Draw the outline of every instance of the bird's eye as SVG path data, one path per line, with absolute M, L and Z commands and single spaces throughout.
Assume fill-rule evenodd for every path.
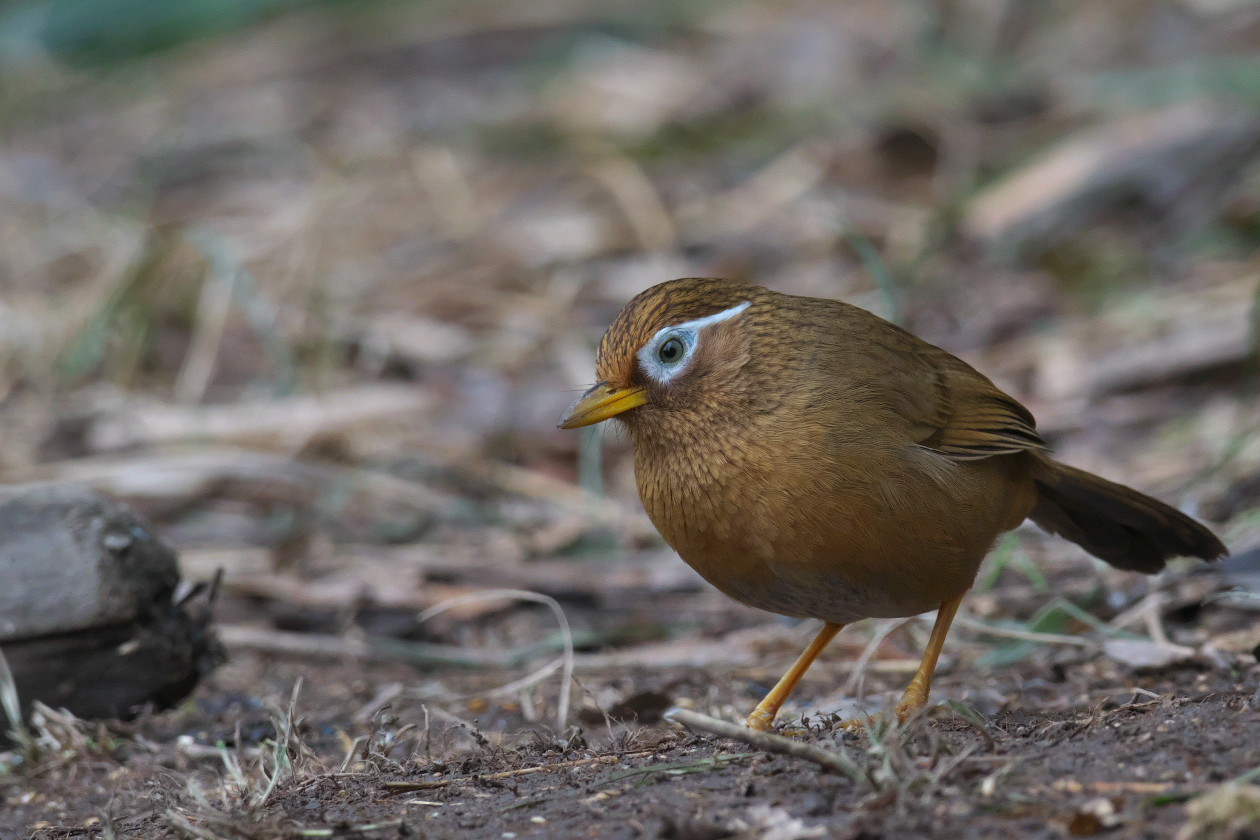
M 659 359 L 663 364 L 670 365 L 678 363 L 683 357 L 685 353 L 685 346 L 682 340 L 677 337 L 672 337 L 663 343 L 658 350 L 657 354 Z

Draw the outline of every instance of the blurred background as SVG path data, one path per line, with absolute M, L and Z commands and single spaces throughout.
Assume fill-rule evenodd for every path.
M 202 696 L 250 696 L 308 675 L 307 702 L 344 718 L 375 699 L 420 698 L 500 731 L 554 719 L 555 682 L 468 701 L 439 671 L 317 671 L 280 650 L 288 634 L 432 642 L 477 651 L 509 651 L 487 680 L 538 664 L 528 645 L 556 647 L 551 613 L 505 598 L 473 598 L 429 622 L 418 611 L 492 586 L 531 589 L 557 598 L 574 626 L 590 709 L 655 694 L 742 707 L 810 635 L 713 594 L 664 546 L 638 507 L 624 435 L 556 431 L 558 415 L 593 378 L 593 347 L 615 313 L 635 292 L 674 276 L 717 275 L 848 301 L 879 312 L 970 361 L 1028 404 L 1061 458 L 1161 496 L 1208 520 L 1237 552 L 1260 541 L 1260 398 L 1255 383 L 1260 223 L 1260 5 L 1249 0 L 717 2 L 313 2 L 309 0 L 10 0 L 0 16 L 0 480 L 80 480 L 131 502 L 179 549 L 188 578 L 226 574 L 217 607 L 233 657 Z M 1074 548 L 1024 528 L 1001 545 L 967 608 L 980 619 L 1068 633 L 1081 616 L 1044 609 L 1054 594 L 1101 621 L 1119 614 L 1162 584 L 1100 568 Z M 1030 645 L 961 631 L 948 653 L 941 690 L 987 708 L 1010 694 L 983 678 L 950 683 L 949 660 L 995 664 L 1028 656 Z M 894 689 L 917 659 L 924 629 L 914 622 L 879 649 Z M 862 629 L 840 641 L 837 674 L 872 638 Z M 844 681 L 818 676 L 814 697 Z M 1200 603 L 1215 582 L 1176 600 Z M 1212 626 L 1183 627 L 1192 643 Z

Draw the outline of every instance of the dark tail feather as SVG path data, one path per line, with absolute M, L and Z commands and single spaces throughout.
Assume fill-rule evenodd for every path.
M 1148 573 L 1160 572 L 1171 557 L 1185 556 L 1214 560 L 1229 554 L 1227 549 L 1215 535 L 1205 527 L 1172 507 L 1136 491 L 1075 468 L 1039 457 L 1034 477 L 1038 498 L 1029 517 L 1045 530 L 1073 541 L 1095 556 L 1118 568 Z

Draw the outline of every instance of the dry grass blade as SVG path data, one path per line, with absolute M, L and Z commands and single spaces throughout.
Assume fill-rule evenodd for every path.
M 414 388 L 379 384 L 371 384 L 317 394 L 213 406 L 180 406 L 151 401 L 135 401 L 125 413 L 97 420 L 90 431 L 90 444 L 96 452 L 135 447 L 153 447 L 184 442 L 244 444 L 273 447 L 293 452 L 314 439 L 405 414 L 422 414 L 432 407 L 432 397 Z
M 508 599 L 529 601 L 547 606 L 555 617 L 560 630 L 563 646 L 561 686 L 557 704 L 557 731 L 563 731 L 567 723 L 570 703 L 569 696 L 573 683 L 574 661 L 574 649 L 573 636 L 567 617 L 558 601 L 549 596 L 524 590 L 508 589 L 493 589 L 449 599 L 421 613 L 418 620 L 423 622 L 456 607 L 469 603 L 491 599 Z M 520 684 L 530 685 L 555 671 L 554 663 L 543 668 Z
M 589 168 L 593 176 L 607 188 L 623 211 L 645 250 L 652 252 L 664 252 L 676 250 L 678 246 L 678 234 L 668 210 L 651 180 L 637 163 L 614 149 L 602 147 L 595 154 L 596 159 Z
M 994 626 L 959 614 L 955 619 L 954 623 L 980 633 L 998 637 L 1044 644 L 1061 645 L 1085 648 L 1095 648 L 1099 646 L 1092 640 L 1059 634 Z
M 9 737 L 25 749 L 30 740 L 30 735 L 26 731 L 26 722 L 21 717 L 21 699 L 18 695 L 18 687 L 13 678 L 13 671 L 9 671 L 9 661 L 4 658 L 4 650 L 0 650 L 0 708 L 4 708 L 4 716 L 9 724 Z
M 178 402 L 189 404 L 200 402 L 210 382 L 228 323 L 237 272 L 208 272 L 202 283 L 193 332 L 186 355 L 175 381 L 174 393 Z
M 1064 229 L 1075 229 L 1096 216 L 1100 207 L 1133 194 L 1152 193 L 1167 195 L 1174 189 L 1188 190 L 1194 181 L 1211 182 L 1210 173 L 1232 168 L 1251 154 L 1260 136 L 1260 123 L 1250 112 L 1192 100 L 1160 110 L 1128 115 L 1071 136 L 1033 161 L 981 192 L 965 209 L 961 225 L 966 235 L 1007 248 L 1022 239 L 1063 233 Z
M 849 678 L 844 687 L 843 692 L 846 696 L 861 700 L 865 679 L 871 660 L 881 644 L 888 636 L 914 619 L 909 618 L 880 622 L 867 645 L 854 664 Z
M 261 768 L 267 780 L 266 786 L 257 796 L 251 806 L 257 808 L 265 804 L 273 793 L 278 783 L 290 777 L 294 771 L 293 756 L 301 753 L 301 745 L 295 734 L 297 701 L 304 681 L 300 678 L 295 681 L 287 707 L 283 709 L 276 709 L 273 715 L 276 733 L 271 752 L 271 768 L 269 773 L 266 767 Z
M 408 835 L 406 820 L 399 819 L 382 822 L 357 825 L 349 825 L 332 829 L 298 829 L 293 832 L 295 836 L 305 838 L 316 838 L 352 836 L 369 832 L 385 831 L 389 830 L 398 832 L 399 837 Z
M 327 658 L 344 657 L 368 661 L 407 662 L 415 665 L 500 668 L 509 666 L 513 660 L 510 652 L 501 653 L 473 650 L 457 646 L 401 641 L 384 637 L 356 637 L 282 631 L 233 625 L 219 627 L 219 636 L 228 647 L 300 656 Z
M 655 531 L 645 514 L 633 512 L 630 507 L 580 488 L 568 482 L 562 481 L 535 470 L 527 470 L 507 464 L 486 464 L 483 476 L 505 491 L 523 496 L 552 502 L 567 509 L 619 529 L 630 535 L 656 535 Z
M 6 734 L 16 743 L 24 756 L 29 760 L 34 759 L 36 746 L 28 730 L 21 711 L 21 704 L 15 681 L 2 650 L 0 650 L 0 704 L 9 727 Z

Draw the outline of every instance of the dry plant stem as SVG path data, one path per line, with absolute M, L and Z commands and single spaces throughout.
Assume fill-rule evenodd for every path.
M 1153 612 L 1158 615 L 1159 610 L 1163 608 L 1165 596 L 1162 591 L 1157 590 L 1149 593 L 1136 603 L 1114 616 L 1108 623 L 1112 628 L 1123 629 L 1141 622 L 1149 620 L 1148 615 Z
M 1174 647 L 1165 630 L 1161 621 L 1160 612 L 1164 604 L 1163 593 L 1157 592 L 1143 601 L 1150 601 L 1144 613 L 1145 621 L 1149 635 L 1157 644 L 1167 647 Z
M 294 831 L 295 836 L 300 837 L 318 838 L 343 836 L 346 831 L 352 835 L 368 832 L 381 831 L 388 829 L 399 829 L 405 825 L 405 820 L 392 820 L 387 822 L 365 824 L 332 828 L 306 829 L 298 829 Z
M 1113 618 L 1108 624 L 1118 629 L 1141 622 L 1145 624 L 1148 635 L 1156 645 L 1172 650 L 1181 647 L 1171 642 L 1162 624 L 1161 613 L 1167 602 L 1167 596 L 1165 592 L 1157 590 L 1148 594 L 1136 604 Z
M 1065 635 L 996 627 L 960 614 L 954 619 L 954 623 L 972 630 L 992 636 L 1048 644 L 1055 644 L 1073 646 L 1085 648 L 1097 647 L 1096 643 L 1090 640 Z
M 223 754 L 222 748 L 216 746 L 193 743 L 179 743 L 174 750 L 179 755 L 194 759 L 207 759 L 220 758 Z M 260 747 L 240 747 L 236 750 L 242 757 L 252 760 L 258 759 L 264 753 Z
M 478 728 L 474 723 L 446 710 L 439 706 L 434 705 L 431 710 L 425 706 L 426 714 L 450 724 L 462 727 L 468 732 L 474 731 Z
M 582 759 L 545 765 L 531 766 L 488 774 L 410 782 L 386 782 L 381 785 L 382 789 L 395 792 L 404 792 L 440 788 L 483 780 L 498 780 L 544 772 L 567 769 L 595 764 L 615 764 L 626 758 L 635 758 L 651 755 L 655 750 L 642 750 L 621 755 L 598 755 Z
M 203 281 L 195 319 L 193 336 L 174 386 L 177 401 L 184 404 L 195 404 L 202 400 L 214 371 L 216 361 L 227 325 L 238 273 L 233 271 L 223 273 L 211 271 Z
M 544 665 L 522 678 L 504 685 L 478 693 L 474 696 L 488 697 L 507 696 L 521 692 L 546 679 L 567 665 L 572 668 L 572 659 L 561 656 Z M 570 679 L 572 674 L 570 670 Z
M 32 754 L 34 745 L 26 727 L 21 710 L 21 705 L 15 681 L 2 651 L 0 649 L 0 706 L 8 725 L 7 734 L 28 754 Z
M 574 648 L 573 637 L 567 617 L 559 603 L 549 596 L 525 590 L 507 589 L 493 589 L 448 599 L 421 613 L 417 620 L 423 622 L 457 606 L 480 600 L 516 599 L 542 604 L 551 609 L 558 623 L 564 646 L 561 662 L 562 677 L 557 707 L 557 731 L 562 731 L 567 723 L 569 704 L 569 694 L 573 679 L 574 663 Z M 539 669 L 540 679 L 554 672 L 554 662 Z M 516 682 L 511 685 L 525 687 L 534 683 L 536 674 Z
M 485 463 L 477 473 L 504 491 L 524 496 L 548 501 L 579 514 L 598 519 L 600 523 L 624 529 L 629 535 L 656 534 L 648 518 L 641 513 L 632 512 L 628 507 L 604 497 L 599 496 L 565 481 L 548 476 L 543 473 L 506 464 Z
M 1094 781 L 1081 783 L 1086 787 L 1103 794 L 1116 793 L 1160 794 L 1172 791 L 1192 791 L 1205 789 L 1211 786 L 1200 784 L 1180 784 L 1168 782 L 1118 782 Z
M 601 147 L 593 150 L 596 158 L 588 168 L 591 175 L 606 187 L 623 212 L 644 249 L 650 252 L 667 253 L 678 249 L 678 232 L 667 206 L 652 181 L 635 161 L 611 147 Z
M 220 637 L 229 648 L 239 648 L 300 656 L 345 657 L 369 661 L 392 662 L 405 662 L 422 665 L 443 665 L 465 667 L 507 667 L 511 662 L 511 653 L 497 654 L 445 645 L 400 641 L 383 638 L 360 638 L 327 634 L 311 634 L 271 630 L 236 625 L 220 626 Z
M 664 718 L 682 725 L 691 730 L 740 741 L 768 753 L 783 755 L 806 760 L 828 769 L 836 771 L 859 783 L 867 781 L 866 777 L 858 767 L 843 754 L 796 741 L 770 732 L 758 731 L 692 711 L 675 707 L 664 713 Z
M 422 187 L 442 206 L 443 212 L 436 216 L 446 229 L 446 234 L 453 238 L 462 238 L 473 232 L 483 223 L 487 209 L 474 187 L 454 150 L 447 146 L 434 145 L 420 148 L 410 154 L 411 170 Z
M 405 413 L 422 414 L 432 408 L 434 398 L 413 388 L 373 383 L 316 394 L 260 399 L 228 405 L 186 406 L 150 401 L 123 416 L 103 420 L 94 425 L 92 444 L 97 451 L 194 443 L 231 444 L 289 452 L 297 452 L 311 440 L 356 429 Z
M 403 693 L 404 687 L 402 683 L 394 682 L 385 685 L 379 688 L 375 696 L 367 703 L 360 707 L 353 717 L 356 722 L 367 722 L 381 709 L 390 704 Z
M 852 668 L 850 676 L 843 689 L 843 694 L 861 701 L 866 677 L 871 660 L 883 641 L 895 631 L 915 619 L 914 618 L 896 619 L 881 622 Z
M 696 642 L 689 648 L 666 642 L 619 651 L 576 654 L 575 669 L 580 672 L 593 672 L 636 667 L 646 664 L 658 669 L 726 666 L 749 667 L 759 664 L 755 656 L 746 653 L 741 646 L 723 642 Z M 918 661 L 911 659 L 889 659 L 870 662 L 867 667 L 867 673 L 894 674 L 910 674 L 917 670 Z

